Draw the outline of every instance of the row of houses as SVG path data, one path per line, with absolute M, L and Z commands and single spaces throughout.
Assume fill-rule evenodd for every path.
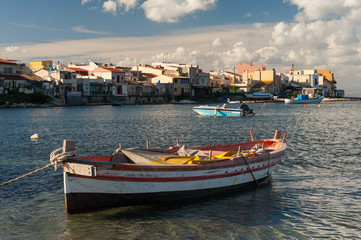
M 206 97 L 218 92 L 224 93 L 235 92 L 265 92 L 280 96 L 289 94 L 296 91 L 309 94 L 314 93 L 319 93 L 325 96 L 340 96 L 344 93 L 336 88 L 336 83 L 333 73 L 328 70 L 305 70 L 295 71 L 293 66 L 289 72 L 278 73 L 273 69 L 268 71 L 264 65 L 238 64 L 237 73 L 235 67 L 233 71 L 205 72 L 196 65 L 162 62 L 149 65 L 143 64 L 132 67 L 124 67 L 90 61 L 86 64 L 79 64 L 69 63 L 65 65 L 48 60 L 44 61 L 32 61 L 28 66 L 17 61 L 0 59 L 0 94 L 9 94 L 19 92 L 29 93 L 40 92 L 52 96 L 59 97 L 65 102 L 70 99 L 78 99 L 76 103 L 92 102 L 112 101 L 116 99 L 130 103 L 149 102 L 168 102 L 172 100 L 191 99 L 195 100 Z

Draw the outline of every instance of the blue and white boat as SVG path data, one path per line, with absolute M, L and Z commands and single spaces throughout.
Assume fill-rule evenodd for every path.
M 288 104 L 315 104 L 320 103 L 323 99 L 325 97 L 320 97 L 310 98 L 309 95 L 297 95 L 297 99 L 285 99 L 285 103 Z
M 269 93 L 256 92 L 256 93 L 249 94 L 245 94 L 245 95 L 248 99 L 259 100 L 269 100 L 273 98 L 273 95 Z
M 248 106 L 244 104 L 240 105 L 242 106 L 237 108 L 235 107 L 228 107 L 227 108 L 227 103 L 225 103 L 221 106 L 218 105 L 216 106 L 200 105 L 192 108 L 194 111 L 203 116 L 253 116 L 254 114 L 253 110 L 248 108 Z M 229 104 L 234 104 L 241 103 L 238 101 L 232 101 L 228 103 Z M 241 107 L 243 106 L 247 106 L 247 108 Z

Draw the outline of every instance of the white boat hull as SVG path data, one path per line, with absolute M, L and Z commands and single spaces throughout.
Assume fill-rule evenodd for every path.
M 271 139 L 241 143 L 212 145 L 192 147 L 187 150 L 198 152 L 197 155 L 187 156 L 175 154 L 185 148 L 178 146 L 163 150 L 152 150 L 136 149 L 122 150 L 114 155 L 95 156 L 71 158 L 63 163 L 63 173 L 66 208 L 68 213 L 76 213 L 92 211 L 105 208 L 134 205 L 153 204 L 204 197 L 258 185 L 264 182 L 273 172 L 281 160 L 286 148 L 284 141 L 279 139 L 280 132 L 276 131 L 275 137 Z M 262 151 L 250 153 L 250 149 L 254 147 L 258 148 L 261 146 Z M 244 149 L 242 153 L 239 149 Z
M 204 106 L 193 107 L 193 110 L 202 116 L 242 116 L 243 114 L 243 110 L 238 108 L 239 109 L 233 108 L 220 107 L 212 106 L 206 106 L 208 105 Z
M 136 169 L 131 169 L 125 165 L 124 170 L 115 170 L 107 169 L 101 170 L 102 166 L 92 174 L 84 168 L 89 169 L 93 166 L 82 164 L 84 169 L 66 166 L 66 162 L 65 167 L 72 168 L 73 173 L 65 171 L 63 174 L 64 180 L 64 191 L 66 200 L 67 212 L 72 213 L 87 212 L 88 210 L 122 206 L 160 203 L 165 202 L 204 197 L 229 191 L 232 191 L 244 188 L 264 182 L 272 173 L 281 159 L 285 148 L 278 153 L 262 160 L 258 156 L 258 160 L 249 162 L 252 174 L 243 158 L 234 159 L 232 164 L 227 167 L 220 167 L 216 168 L 208 166 L 181 165 L 177 165 L 177 169 L 168 166 L 164 167 L 144 166 L 139 165 Z M 193 170 L 196 168 L 203 168 L 203 170 Z
M 264 93 L 264 94 L 259 93 L 255 93 L 253 94 L 245 94 L 245 95 L 248 99 L 261 100 L 269 100 L 273 98 L 273 95 L 272 94 L 268 94 Z
M 285 99 L 285 103 L 288 104 L 315 104 L 319 103 L 324 99 L 320 97 L 318 97 L 316 98 L 303 100 L 297 99 Z

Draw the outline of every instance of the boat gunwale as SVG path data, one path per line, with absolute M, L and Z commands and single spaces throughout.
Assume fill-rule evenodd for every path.
M 98 167 L 111 170 L 124 171 L 150 171 L 148 172 L 157 171 L 190 171 L 203 170 L 220 169 L 230 167 L 241 166 L 246 164 L 244 161 L 243 157 L 231 157 L 230 159 L 226 159 L 215 162 L 198 164 L 164 164 L 160 165 L 156 164 L 148 165 L 143 164 L 125 163 L 97 161 L 79 158 L 75 158 L 64 161 L 64 163 L 74 163 L 96 165 L 94 166 Z M 271 149 L 267 150 L 270 160 L 277 158 L 283 155 L 287 147 L 285 143 L 280 142 L 279 139 L 267 139 L 265 140 L 250 142 L 230 144 L 209 145 L 192 147 L 189 149 L 212 149 L 212 151 L 216 151 L 223 146 L 228 146 L 244 144 L 253 144 L 262 143 L 266 141 L 270 141 L 274 143 L 281 143 L 282 145 L 277 149 Z M 247 158 L 250 163 L 256 163 L 265 161 L 264 154 L 258 154 Z M 113 155 L 102 155 L 110 157 Z M 94 156 L 87 156 L 87 158 L 92 157 L 96 157 Z
M 171 177 L 137 176 L 117 176 L 101 174 L 99 175 L 93 176 L 77 175 L 79 174 L 68 173 L 69 177 L 85 178 L 97 180 L 121 181 L 134 182 L 179 182 L 196 181 L 200 181 L 214 179 L 219 179 L 241 175 L 250 173 L 251 172 L 247 167 L 243 170 L 238 170 L 230 172 L 226 171 L 225 173 L 210 174 L 206 174 L 194 176 Z M 262 170 L 274 167 L 281 161 L 281 158 L 268 165 L 265 165 L 252 168 L 252 172 L 255 173 Z M 261 162 L 266 162 L 265 160 Z M 236 167 L 241 165 L 236 165 Z

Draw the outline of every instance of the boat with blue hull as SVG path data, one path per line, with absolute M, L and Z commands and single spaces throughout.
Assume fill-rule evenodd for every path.
M 310 98 L 309 95 L 299 95 L 298 94 L 297 99 L 285 99 L 285 103 L 288 104 L 315 104 L 320 103 L 323 99 L 325 97 L 320 97 Z
M 271 100 L 273 97 L 273 95 L 269 93 L 256 92 L 256 93 L 249 94 L 245 94 L 246 97 L 251 100 Z

